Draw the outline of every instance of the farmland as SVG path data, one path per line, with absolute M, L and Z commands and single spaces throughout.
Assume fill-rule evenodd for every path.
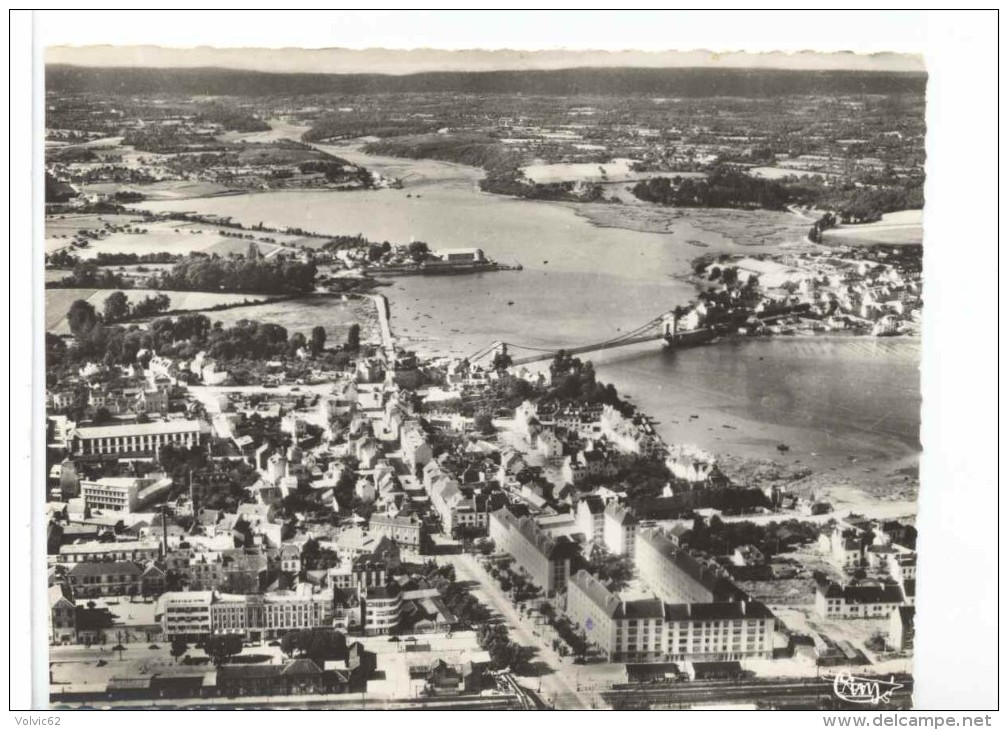
M 45 289 L 45 322 L 46 330 L 59 335 L 65 335 L 70 333 L 66 317 L 67 311 L 72 303 L 79 299 L 85 300 L 101 312 L 105 300 L 114 291 L 109 289 L 67 289 Z M 222 305 L 230 305 L 245 302 L 269 301 L 270 297 L 244 294 L 168 291 L 160 292 L 148 289 L 133 289 L 124 291 L 131 304 L 158 293 L 165 293 L 171 300 L 170 311 L 179 310 L 200 310 Z M 241 315 L 250 309 L 242 307 L 234 310 L 234 320 L 250 317 Z M 208 314 L 213 319 L 218 319 L 222 312 Z
M 879 222 L 844 226 L 823 231 L 823 243 L 831 244 L 863 246 L 878 245 L 920 245 L 923 239 L 922 210 L 908 210 L 885 214 Z
M 248 319 L 280 325 L 287 329 L 288 333 L 301 332 L 307 336 L 315 325 L 321 325 L 326 329 L 327 341 L 334 342 L 344 342 L 351 325 L 355 323 L 361 326 L 361 341 L 367 343 L 379 343 L 380 339 L 376 310 L 370 300 L 363 298 L 343 298 L 330 295 L 315 295 L 297 299 L 279 301 L 215 312 L 208 315 L 214 321 L 221 321 L 226 328 L 243 319 Z

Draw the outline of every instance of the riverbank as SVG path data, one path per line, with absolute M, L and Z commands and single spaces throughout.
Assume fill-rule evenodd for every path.
M 377 190 L 334 196 L 318 192 L 257 194 L 254 199 L 235 196 L 207 200 L 202 212 L 228 216 L 242 222 L 362 234 L 370 240 L 425 240 L 447 247 L 479 247 L 497 261 L 521 261 L 525 271 L 479 274 L 455 279 L 415 276 L 397 278 L 384 291 L 395 316 L 396 346 L 424 355 L 466 356 L 497 340 L 542 348 L 574 347 L 616 336 L 697 297 L 697 285 L 686 280 L 697 254 L 779 252 L 803 240 L 809 223 L 795 214 L 731 211 L 721 232 L 698 229 L 698 224 L 717 228 L 718 210 L 663 210 L 652 231 L 601 226 L 584 215 L 591 205 L 518 200 L 478 191 L 481 171 L 453 163 L 375 158 L 342 146 L 333 153 L 404 180 L 405 190 Z M 693 443 L 715 453 L 757 459 L 780 459 L 777 444 L 790 444 L 789 461 L 800 459 L 816 471 L 858 475 L 919 453 L 919 345 L 901 338 L 882 340 L 835 336 L 755 338 L 668 353 L 655 342 L 592 354 L 600 379 L 612 383 L 642 411 L 657 419 L 659 432 L 668 443 Z M 607 214 L 620 206 L 606 204 L 598 207 Z

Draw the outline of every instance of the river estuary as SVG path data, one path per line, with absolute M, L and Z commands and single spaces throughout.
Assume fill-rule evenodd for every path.
M 521 262 L 525 270 L 452 277 L 403 277 L 384 290 L 392 302 L 393 328 L 401 342 L 421 352 L 470 354 L 496 339 L 536 347 L 574 346 L 600 341 L 632 329 L 694 296 L 694 287 L 681 278 L 699 253 L 771 250 L 787 240 L 767 240 L 765 246 L 744 248 L 722 233 L 702 228 L 685 215 L 668 234 L 598 227 L 579 214 L 576 205 L 521 200 L 483 193 L 476 186 L 482 171 L 463 165 L 368 156 L 351 147 L 323 147 L 328 151 L 405 182 L 403 189 L 354 192 L 293 191 L 143 203 L 150 211 L 179 210 L 230 216 L 241 223 L 299 227 L 329 233 L 362 233 L 373 241 L 425 240 L 432 248 L 479 247 L 501 263 Z M 658 342 L 592 354 L 600 375 L 660 422 L 659 430 L 669 441 L 695 443 L 716 452 L 763 458 L 778 458 L 777 444 L 788 444 L 787 460 L 823 468 L 876 464 L 882 468 L 913 461 L 919 450 L 919 340 L 820 336 L 737 341 L 666 353 Z

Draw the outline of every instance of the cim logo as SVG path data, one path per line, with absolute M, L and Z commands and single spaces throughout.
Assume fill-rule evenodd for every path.
M 848 672 L 841 672 L 833 678 L 833 691 L 837 697 L 851 703 L 877 705 L 881 703 L 889 703 L 893 693 L 904 685 L 894 682 L 892 676 L 888 682 L 883 680 L 857 677 Z

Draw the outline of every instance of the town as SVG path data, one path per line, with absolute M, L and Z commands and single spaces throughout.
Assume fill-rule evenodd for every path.
M 924 73 L 713 71 L 712 69 L 587 69 L 496 76 L 367 76 L 363 87 L 338 74 L 251 74 L 186 68 L 153 81 L 142 69 L 50 65 L 46 69 L 45 354 L 49 689 L 53 707 L 316 707 L 354 709 L 846 709 L 824 677 L 851 672 L 895 684 L 890 708 L 910 708 L 912 681 L 917 534 L 915 516 L 917 435 L 832 415 L 860 384 L 817 372 L 852 344 L 912 368 L 921 325 Z M 747 345 L 822 343 L 811 397 L 767 370 L 800 369 L 787 350 L 740 351 Z M 601 350 L 653 347 L 654 380 L 616 371 Z M 690 376 L 736 377 L 746 396 Z M 902 376 L 887 372 L 868 400 L 881 398 Z M 797 414 L 835 386 L 827 411 Z
M 904 674 L 912 646 L 916 532 L 910 523 L 838 513 L 827 503 L 728 479 L 713 456 L 692 446 L 664 444 L 647 417 L 596 380 L 591 364 L 561 354 L 538 372 L 511 366 L 505 353 L 487 367 L 447 358 L 424 359 L 398 348 L 389 326 L 378 345 L 314 342 L 271 363 L 268 383 L 230 386 L 226 358 L 172 356 L 144 350 L 98 361 L 86 359 L 86 321 L 50 369 L 62 369 L 48 391 L 51 692 L 56 703 L 246 702 L 311 695 L 337 706 L 612 707 L 691 703 L 726 681 L 752 684 L 767 705 L 819 702 L 821 686 L 813 681 L 823 665 Z M 773 677 L 809 682 L 802 698 L 773 694 Z M 149 326 L 166 342 L 186 336 L 168 317 Z M 781 585 L 804 587 L 779 605 Z

